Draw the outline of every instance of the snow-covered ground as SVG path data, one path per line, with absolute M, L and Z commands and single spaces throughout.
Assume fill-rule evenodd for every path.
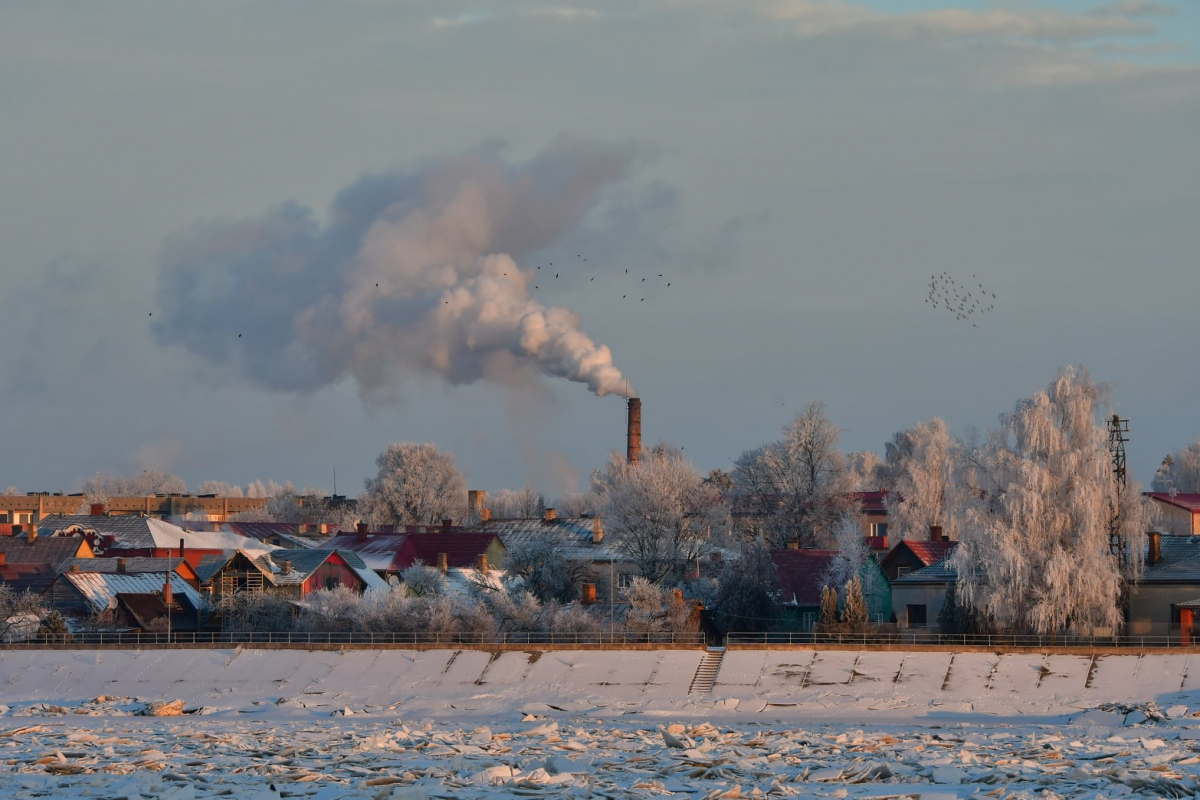
M 1068 656 L 877 652 L 730 651 L 710 693 L 687 694 L 702 653 L 697 651 L 493 653 L 471 651 L 156 650 L 152 651 L 1 651 L 0 666 L 0 797 L 453 797 L 564 794 L 568 795 L 737 797 L 754 795 L 855 797 L 1078 796 L 1185 796 L 1200 787 L 1200 661 L 1200 655 Z M 180 717 L 134 716 L 147 702 L 179 699 L 192 714 Z

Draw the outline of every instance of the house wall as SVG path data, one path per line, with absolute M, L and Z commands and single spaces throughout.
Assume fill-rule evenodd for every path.
M 887 557 L 883 565 L 884 571 L 889 581 L 895 581 L 899 576 L 899 567 L 907 567 L 909 572 L 913 572 L 927 565 L 905 546 L 901 547 L 896 548 Z
M 893 605 L 891 585 L 880 565 L 874 559 L 868 558 L 864 563 L 860 573 L 865 598 L 872 622 L 890 622 L 893 612 Z
M 339 585 L 344 586 L 360 593 L 364 591 L 364 585 L 361 579 L 350 567 L 334 555 L 317 569 L 304 581 L 301 596 L 304 597 L 313 592 L 322 589 L 329 589 Z
M 1134 589 L 1130 597 L 1130 607 L 1128 631 L 1129 635 L 1167 635 L 1178 621 L 1172 621 L 1172 605 L 1200 598 L 1200 586 L 1193 584 L 1141 584 Z
M 1178 535 L 1200 535 L 1200 530 L 1197 526 L 1197 516 L 1189 510 L 1163 502 L 1155 498 L 1156 507 L 1160 514 L 1159 527 L 1163 532 Z
M 489 568 L 504 569 L 507 558 L 507 549 L 503 544 L 499 537 L 494 537 L 486 550 L 486 554 Z
M 949 585 L 945 583 L 927 584 L 906 584 L 898 583 L 892 585 L 892 604 L 899 626 L 903 629 L 909 628 L 908 613 L 908 605 L 924 605 L 926 609 L 926 622 L 924 627 L 937 628 L 937 620 L 943 606 Z

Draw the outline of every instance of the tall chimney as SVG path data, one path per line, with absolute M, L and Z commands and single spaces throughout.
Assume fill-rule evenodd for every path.
M 601 517 L 597 516 L 593 518 L 592 525 L 592 540 L 593 544 L 599 544 L 603 541 L 604 535 L 604 530 Z
M 627 462 L 634 466 L 640 462 L 641 452 L 641 398 L 632 397 L 627 400 Z
M 929 530 L 929 540 L 935 542 L 942 542 L 942 533 L 943 529 L 942 526 L 936 525 L 930 525 Z
M 1149 551 L 1147 563 L 1151 565 L 1157 564 L 1162 559 L 1161 548 L 1161 533 L 1156 531 L 1152 531 L 1147 534 L 1149 541 Z

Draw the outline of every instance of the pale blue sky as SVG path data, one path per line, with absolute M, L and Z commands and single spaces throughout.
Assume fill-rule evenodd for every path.
M 706 470 L 768 440 L 805 402 L 822 401 L 845 430 L 844 449 L 879 449 L 894 431 L 939 414 L 959 432 L 993 425 L 998 415 L 1074 361 L 1112 385 L 1120 411 L 1132 418 L 1131 465 L 1147 481 L 1164 453 L 1199 437 L 1196 302 L 1200 289 L 1200 4 L 1190 0 L 1147 2 L 821 2 L 800 0 L 456 3 L 363 1 L 346 3 L 0 3 L 0 304 L 4 325 L 0 486 L 70 490 L 96 469 L 168 468 L 190 481 L 272 479 L 319 484 L 357 491 L 387 441 L 431 441 L 454 451 L 474 487 L 493 489 L 533 481 L 548 493 L 563 491 L 622 444 L 623 403 L 562 380 L 547 380 L 533 398 L 485 382 L 452 388 L 424 376 L 405 381 L 399 405 L 364 408 L 350 379 L 302 397 L 260 390 L 180 347 L 161 347 L 150 332 L 163 240 L 201 220 L 253 217 L 287 200 L 310 207 L 322 220 L 335 194 L 366 173 L 400 170 L 500 139 L 516 164 L 564 134 L 606 144 L 638 143 L 647 154 L 626 180 L 605 190 L 597 209 L 650 192 L 656 212 L 634 222 L 596 215 L 536 256 L 550 260 L 585 247 L 609 270 L 670 272 L 679 278 L 632 309 L 611 293 L 572 282 L 543 299 L 574 309 L 644 396 L 646 436 L 676 442 Z M 965 280 L 974 273 L 1000 297 L 977 331 L 924 304 L 928 275 L 945 270 Z

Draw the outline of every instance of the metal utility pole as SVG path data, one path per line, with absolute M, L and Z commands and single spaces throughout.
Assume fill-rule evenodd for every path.
M 1118 559 L 1119 566 L 1123 569 L 1128 565 L 1129 555 L 1128 549 L 1123 542 L 1120 532 L 1121 522 L 1121 507 L 1127 484 L 1127 477 L 1125 443 L 1128 441 L 1129 421 L 1115 414 L 1108 420 L 1109 449 L 1112 460 L 1113 474 L 1116 490 L 1109 526 L 1110 553 Z

